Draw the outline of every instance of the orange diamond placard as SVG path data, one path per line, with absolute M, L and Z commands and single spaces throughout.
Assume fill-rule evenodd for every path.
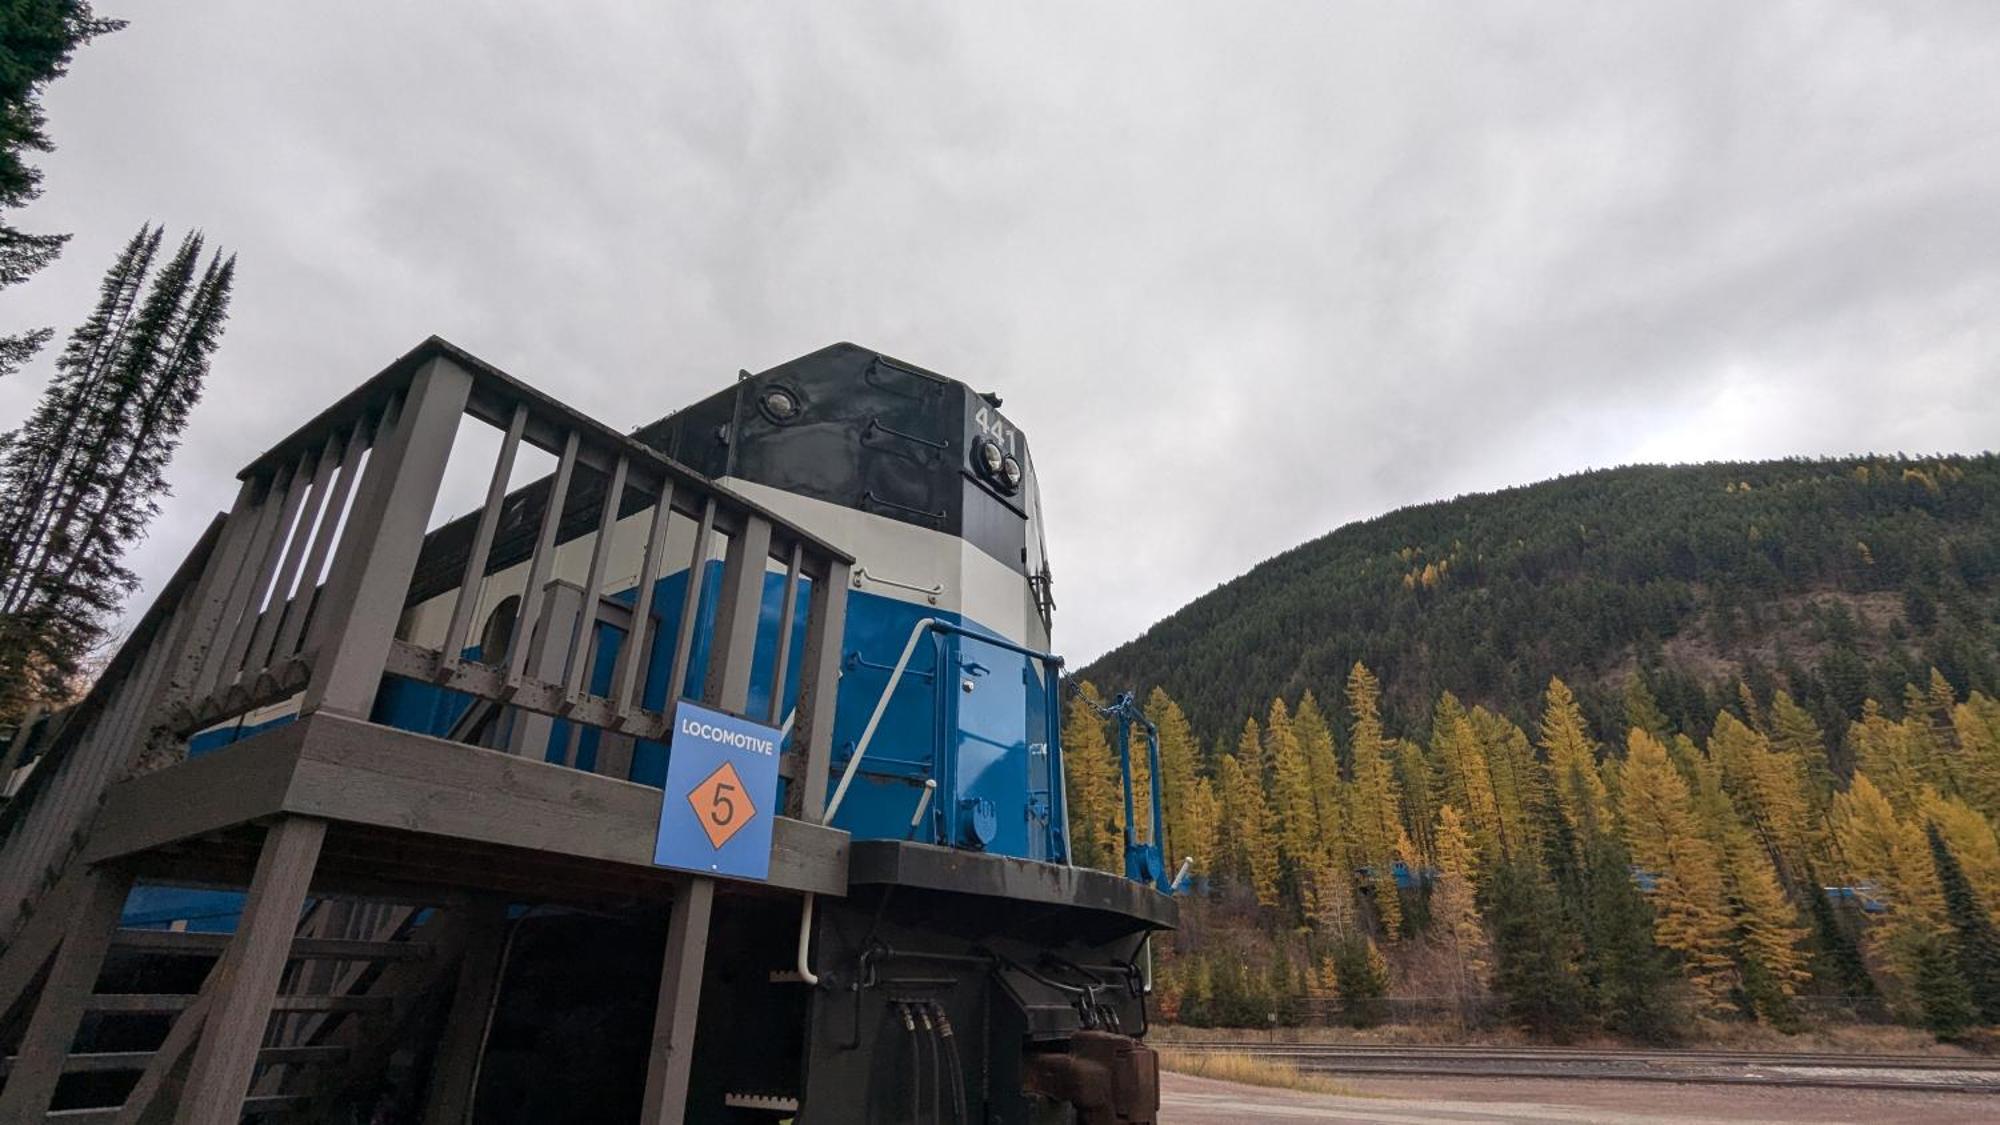
M 718 850 L 756 817 L 758 811 L 750 799 L 743 781 L 732 763 L 725 762 L 689 791 L 687 799 L 712 846 Z

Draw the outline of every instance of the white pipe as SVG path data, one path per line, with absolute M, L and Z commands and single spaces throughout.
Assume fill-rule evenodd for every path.
M 915 624 L 877 704 L 860 738 L 831 800 L 819 818 L 821 824 L 830 823 L 844 798 L 892 696 L 923 633 L 939 623 L 936 618 L 925 618 Z M 815 898 L 811 891 L 804 894 L 796 957 L 796 972 L 808 987 L 816 986 L 820 979 L 809 967 L 809 946 Z M 917 815 L 919 819 L 937 783 L 929 778 Z
M 915 623 L 885 687 L 848 763 L 832 798 L 820 819 L 820 823 L 831 823 L 845 796 L 904 672 L 918 642 L 926 631 L 939 624 L 938 619 L 927 617 Z
M 1192 865 L 1194 861 L 1192 855 L 1185 857 L 1169 888 L 1169 893 L 1178 892 L 1184 885 L 1191 872 Z
M 937 787 L 936 778 L 927 778 L 925 783 L 910 824 L 910 829 L 913 834 L 921 822 Z
M 820 979 L 810 968 L 808 950 L 816 895 L 812 892 L 806 892 L 803 899 L 802 916 L 798 940 L 796 958 L 796 971 L 803 982 L 809 987 L 816 986 Z

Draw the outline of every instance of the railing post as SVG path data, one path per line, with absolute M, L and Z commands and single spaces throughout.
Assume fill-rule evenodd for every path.
M 716 621 L 704 682 L 704 703 L 738 715 L 746 711 L 772 533 L 771 523 L 757 515 L 745 515 L 740 530 L 730 539 L 726 554 Z
M 470 373 L 442 358 L 429 361 L 411 380 L 395 427 L 374 443 L 361 493 L 355 498 L 322 602 L 314 614 L 328 627 L 312 660 L 312 673 L 300 711 L 323 710 L 364 719 L 370 714 L 422 543 L 426 526 L 473 383 Z
M 803 771 L 794 781 L 794 790 L 800 794 L 797 816 L 812 823 L 822 819 L 832 756 L 832 738 L 844 639 L 844 623 L 850 571 L 849 564 L 829 558 L 823 576 L 815 580 L 811 593 L 800 698 L 792 738 L 793 746 L 805 748 Z

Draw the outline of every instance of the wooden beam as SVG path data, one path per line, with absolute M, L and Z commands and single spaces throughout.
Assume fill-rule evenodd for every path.
M 471 1117 L 477 1091 L 475 1083 L 489 1015 L 500 984 L 501 959 L 509 925 L 504 901 L 484 900 L 468 906 L 466 947 L 459 966 L 451 1006 L 434 1060 L 424 1119 L 425 1125 L 461 1125 Z
M 207 1125 L 234 1122 L 241 1114 L 259 1048 L 267 1027 L 277 986 L 326 829 L 325 821 L 289 816 L 276 822 L 269 830 L 233 942 L 213 971 L 204 990 L 213 996 L 213 1007 L 190 1064 L 186 1092 L 175 1118 L 176 1125 Z
M 298 767 L 285 797 L 284 811 L 328 819 L 626 864 L 665 881 L 669 876 L 652 864 L 661 798 L 659 789 L 322 713 L 296 724 L 307 729 Z M 769 886 L 843 896 L 846 892 L 846 833 L 781 817 L 775 824 Z
M 56 954 L 64 936 L 69 911 L 83 881 L 83 867 L 79 864 L 44 896 L 35 912 L 0 954 L 0 1025 L 4 1025 L 14 1010 L 28 999 L 35 984 Z
M 674 903 L 666 943 L 640 1125 L 679 1125 L 684 1121 L 705 958 L 712 912 L 714 881 L 696 877 Z
M 79 891 L 66 912 L 65 935 L 55 957 L 4 1088 L 0 1088 L 0 1121 L 29 1121 L 46 1112 L 64 1068 L 130 886 L 130 875 L 94 868 L 85 873 Z
M 85 862 L 100 862 L 280 813 L 307 728 L 300 721 L 259 733 L 218 751 L 113 785 L 82 854 Z

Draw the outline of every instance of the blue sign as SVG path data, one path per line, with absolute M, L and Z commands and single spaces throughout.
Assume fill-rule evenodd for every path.
M 773 824 L 777 813 L 780 730 L 683 701 L 674 712 L 668 768 L 654 854 L 655 865 L 702 873 L 762 881 L 768 877 Z

